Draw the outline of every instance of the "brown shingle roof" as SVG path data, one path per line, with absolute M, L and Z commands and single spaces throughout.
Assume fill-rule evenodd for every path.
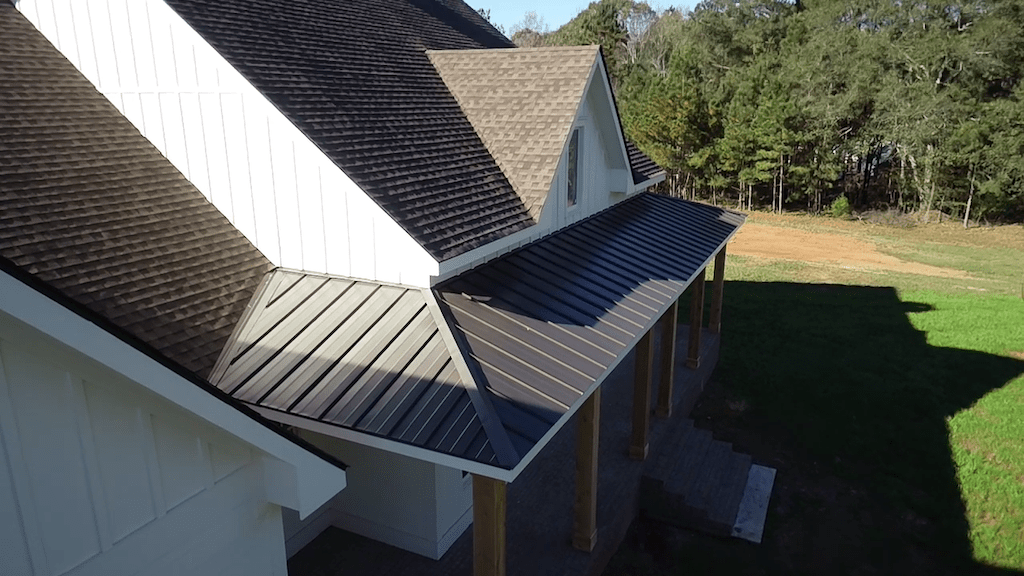
M 0 1 L 0 263 L 35 278 L 195 374 L 206 377 L 270 263 L 166 159 L 10 4 Z
M 534 218 L 538 219 L 571 127 L 599 52 L 599 46 L 509 49 L 427 51 L 430 59 L 480 137 Z

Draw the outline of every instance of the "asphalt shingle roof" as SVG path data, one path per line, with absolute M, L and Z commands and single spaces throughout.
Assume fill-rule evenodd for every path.
M 380 205 L 433 256 L 441 261 L 532 225 L 531 216 L 426 56 L 426 50 L 505 48 L 514 46 L 470 8 L 456 0 L 168 0 L 168 4 Z
M 185 368 L 205 378 L 270 264 L 117 110 L 10 4 L 0 1 L 0 259 L 37 278 L 131 334 Z
M 431 51 L 428 55 L 449 89 L 535 220 L 538 219 L 593 68 L 599 55 L 599 46 L 586 46 L 531 48 L 499 50 L 465 50 Z
M 634 183 L 639 184 L 651 179 L 664 172 L 664 169 L 657 164 L 632 143 L 630 140 L 626 139 L 625 142 Z

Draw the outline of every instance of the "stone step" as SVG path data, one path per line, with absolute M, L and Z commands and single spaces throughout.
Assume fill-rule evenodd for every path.
M 759 542 L 761 538 L 775 470 L 754 465 L 750 456 L 733 451 L 731 444 L 715 439 L 710 431 L 694 427 L 690 420 L 679 423 L 654 452 L 645 469 L 641 483 L 640 508 L 647 517 L 680 526 L 723 536 L 733 536 Z

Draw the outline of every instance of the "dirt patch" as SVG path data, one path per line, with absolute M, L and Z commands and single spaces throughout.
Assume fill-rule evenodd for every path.
M 746 223 L 729 246 L 729 254 L 830 264 L 846 268 L 880 270 L 940 277 L 969 279 L 969 275 L 962 271 L 906 261 L 879 252 L 873 243 L 843 235 L 809 231 L 752 223 Z
M 1024 360 L 1024 351 L 1010 351 L 1008 352 L 1009 356 L 1019 359 Z

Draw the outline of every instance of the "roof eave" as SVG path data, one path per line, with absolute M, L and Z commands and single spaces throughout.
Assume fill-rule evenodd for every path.
M 0 293 L 4 294 L 0 311 L 115 372 L 220 429 L 256 447 L 270 458 L 263 463 L 274 473 L 268 495 L 278 504 L 296 509 L 302 518 L 307 516 L 345 487 L 347 482 L 344 463 L 283 430 L 126 332 L 5 259 L 0 257 Z

